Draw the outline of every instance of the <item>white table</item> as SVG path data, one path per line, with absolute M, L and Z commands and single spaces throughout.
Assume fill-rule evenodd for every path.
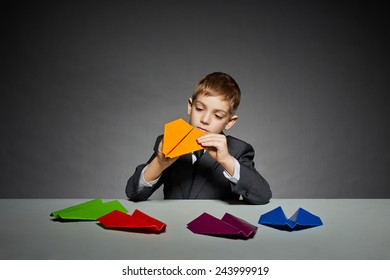
M 86 259 L 97 260 L 164 259 L 168 260 L 177 259 L 227 259 L 269 259 L 298 259 L 302 260 L 309 259 L 390 259 L 390 199 L 272 199 L 268 205 L 254 205 L 234 204 L 213 200 L 152 200 L 136 203 L 125 200 L 118 200 L 132 213 L 136 208 L 166 223 L 166 231 L 160 234 L 148 234 L 104 229 L 96 221 L 74 222 L 56 222 L 48 215 L 53 211 L 84 202 L 90 199 L 0 199 L 0 259 L 34 259 L 43 260 L 58 259 L 63 260 L 72 259 L 79 260 Z M 259 227 L 254 239 L 238 240 L 194 234 L 185 225 L 204 212 L 206 212 L 220 219 L 226 211 Z M 260 215 L 273 209 L 281 205 L 288 219 L 300 207 L 320 217 L 325 225 L 294 232 L 280 231 L 257 223 Z M 108 202 L 113 199 L 103 199 Z

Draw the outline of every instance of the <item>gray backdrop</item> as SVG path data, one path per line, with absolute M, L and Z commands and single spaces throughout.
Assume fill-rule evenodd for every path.
M 361 5 L 351 1 L 236 1 L 32 1 L 19 5 L 15 3 L 2 5 L 0 152 L 0 198 L 20 198 L 123 198 L 126 181 L 137 165 L 149 159 L 156 136 L 162 133 L 164 123 L 180 117 L 187 119 L 186 103 L 198 80 L 212 71 L 224 71 L 235 77 L 242 90 L 242 102 L 238 111 L 239 121 L 229 133 L 252 144 L 256 151 L 255 163 L 258 169 L 270 183 L 275 198 L 390 198 L 389 176 L 389 35 L 387 10 L 374 1 Z

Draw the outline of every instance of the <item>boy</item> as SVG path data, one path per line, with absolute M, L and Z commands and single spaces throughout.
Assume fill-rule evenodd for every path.
M 225 136 L 221 131 L 230 129 L 236 122 L 238 118 L 235 114 L 240 102 L 241 93 L 238 85 L 232 77 L 224 73 L 216 72 L 208 75 L 199 82 L 193 95 L 188 101 L 189 124 L 207 133 L 196 140 L 204 148 L 203 155 L 197 156 L 191 153 L 174 158 L 165 157 L 162 151 L 163 134 L 159 136 L 156 141 L 153 154 L 146 164 L 139 165 L 127 183 L 126 193 L 130 200 L 135 201 L 147 200 L 157 188 L 163 185 L 164 199 L 206 199 L 239 200 L 240 196 L 249 204 L 266 204 L 272 196 L 269 185 L 265 179 L 258 173 L 254 166 L 254 151 L 251 145 L 231 136 Z

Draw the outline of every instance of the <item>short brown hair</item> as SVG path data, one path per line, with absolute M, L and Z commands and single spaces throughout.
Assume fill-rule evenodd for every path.
M 209 74 L 199 81 L 194 92 L 192 98 L 193 103 L 198 96 L 203 95 L 220 96 L 224 96 L 224 100 L 230 102 L 231 106 L 230 114 L 234 114 L 238 107 L 240 102 L 241 92 L 239 87 L 235 80 L 229 75 L 225 73 L 221 72 L 216 72 Z

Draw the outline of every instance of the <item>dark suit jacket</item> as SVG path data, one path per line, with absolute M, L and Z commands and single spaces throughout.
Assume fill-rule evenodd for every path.
M 130 200 L 135 201 L 147 200 L 157 188 L 163 185 L 164 199 L 207 199 L 238 200 L 242 196 L 244 200 L 252 204 L 264 204 L 268 202 L 272 196 L 269 184 L 259 173 L 255 168 L 253 160 L 254 156 L 254 148 L 249 144 L 231 136 L 227 136 L 227 143 L 230 154 L 240 162 L 240 179 L 237 184 L 230 182 L 223 174 L 223 167 L 206 153 L 193 165 L 191 153 L 181 156 L 169 167 L 165 170 L 156 184 L 152 187 L 146 187 L 138 190 L 139 181 L 143 168 L 155 157 L 162 135 L 157 138 L 154 148 L 154 152 L 148 163 L 139 165 L 136 169 L 134 173 L 127 182 L 126 193 Z

